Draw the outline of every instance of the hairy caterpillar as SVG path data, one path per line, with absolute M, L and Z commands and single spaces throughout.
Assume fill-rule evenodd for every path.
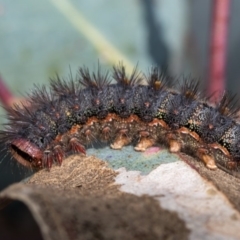
M 91 74 L 87 68 L 80 68 L 76 83 L 72 78 L 68 81 L 62 80 L 58 77 L 55 81 L 51 80 L 50 91 L 43 87 L 35 89 L 29 96 L 29 103 L 22 106 L 16 106 L 8 110 L 8 117 L 9 121 L 5 129 L 0 132 L 0 139 L 16 160 L 25 166 L 38 169 L 51 167 L 54 162 L 61 164 L 65 156 L 71 153 L 85 153 L 85 148 L 97 141 L 109 143 L 113 149 L 122 149 L 125 145 L 133 144 L 136 151 L 144 151 L 155 144 L 163 144 L 167 146 L 170 152 L 177 152 L 181 151 L 194 156 L 204 162 L 209 169 L 214 169 L 218 167 L 232 174 L 238 175 L 240 163 L 240 126 L 237 120 L 237 114 L 238 108 L 233 99 L 224 94 L 220 102 L 212 106 L 202 95 L 198 87 L 198 83 L 192 80 L 186 80 L 177 90 L 168 85 L 167 78 L 156 68 L 152 68 L 148 76 L 144 77 L 135 69 L 129 78 L 126 74 L 124 66 L 120 65 L 113 68 L 113 75 L 102 74 L 99 67 L 97 72 Z M 146 85 L 142 84 L 143 78 L 148 81 Z M 115 83 L 111 83 L 114 78 Z

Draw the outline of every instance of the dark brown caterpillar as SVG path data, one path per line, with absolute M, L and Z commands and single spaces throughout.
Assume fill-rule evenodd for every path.
M 85 148 L 94 142 L 98 141 L 110 143 L 113 149 L 122 149 L 125 145 L 134 144 L 137 151 L 144 151 L 155 144 L 165 144 L 172 153 L 182 151 L 192 155 L 202 160 L 208 168 L 213 169 L 220 168 L 239 177 L 240 161 L 240 126 L 237 122 L 237 108 L 234 99 L 229 99 L 225 93 L 220 102 L 214 106 L 210 105 L 199 92 L 198 84 L 192 80 L 186 80 L 181 89 L 175 90 L 167 85 L 168 81 L 157 68 L 153 68 L 147 78 L 147 85 L 141 84 L 143 77 L 135 69 L 130 78 L 126 76 L 124 66 L 114 67 L 112 77 L 117 82 L 112 84 L 108 74 L 101 74 L 100 68 L 97 73 L 90 74 L 89 70 L 85 68 L 80 68 L 78 80 L 74 82 L 72 78 L 68 82 L 57 77 L 56 81 L 52 80 L 49 93 L 45 87 L 37 88 L 29 97 L 29 104 L 21 107 L 16 106 L 8 111 L 9 124 L 0 133 L 0 139 L 16 160 L 25 166 L 40 169 L 45 167 L 50 169 L 54 162 L 61 164 L 65 156 L 71 153 L 85 153 Z

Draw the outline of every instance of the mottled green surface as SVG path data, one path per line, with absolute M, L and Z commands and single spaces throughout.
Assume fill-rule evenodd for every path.
M 107 161 L 109 165 L 115 169 L 119 168 L 124 167 L 128 170 L 133 170 L 140 171 L 144 174 L 147 174 L 157 167 L 161 164 L 178 161 L 179 159 L 177 156 L 168 152 L 168 150 L 160 148 L 153 148 L 155 152 L 150 152 L 149 150 L 145 152 L 138 152 L 134 151 L 132 146 L 128 146 L 123 148 L 122 150 L 113 150 L 108 147 L 97 149 L 88 149 L 87 152 L 88 155 L 95 155 L 99 158 Z

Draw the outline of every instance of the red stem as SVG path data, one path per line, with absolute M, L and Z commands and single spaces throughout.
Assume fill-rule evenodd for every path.
M 211 96 L 213 94 L 213 100 L 218 101 L 222 95 L 225 89 L 226 81 L 225 77 L 226 65 L 227 43 L 228 32 L 229 12 L 230 4 L 230 0 L 213 0 L 213 10 L 212 27 L 211 31 L 210 62 L 209 79 L 208 92 Z
M 5 107 L 9 107 L 11 105 L 14 98 L 13 94 L 11 93 L 9 89 L 6 85 L 4 81 L 0 75 L 0 101 L 1 101 L 3 106 Z

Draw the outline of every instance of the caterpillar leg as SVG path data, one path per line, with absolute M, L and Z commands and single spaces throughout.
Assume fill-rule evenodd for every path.
M 208 150 L 203 148 L 199 148 L 197 151 L 197 155 L 200 160 L 201 160 L 205 163 L 206 167 L 212 170 L 218 169 L 217 168 L 217 166 L 215 162 L 215 158 L 214 157 L 210 155 Z
M 217 167 L 214 156 L 212 156 L 212 155 L 209 150 L 208 151 L 209 146 L 204 147 L 204 144 L 202 147 L 202 142 L 198 134 L 194 132 L 193 132 L 188 129 L 184 127 L 182 127 L 176 131 L 176 135 L 171 133 L 167 135 L 169 146 L 170 152 L 178 152 L 185 148 L 184 145 L 187 146 L 188 144 L 192 145 L 195 149 L 194 155 L 200 159 L 205 164 L 207 168 L 213 170 L 217 169 Z M 188 136 L 188 138 L 183 138 L 183 141 L 187 141 L 181 143 L 179 139 L 177 134 Z M 211 146 L 211 148 L 218 148 L 218 149 L 222 146 Z M 225 150 L 221 148 L 220 150 L 223 152 Z M 185 151 L 187 152 L 186 148 Z
M 136 151 L 142 151 L 142 152 L 146 151 L 146 149 L 151 147 L 155 144 L 155 140 L 147 137 L 142 137 L 138 143 L 134 148 Z
M 172 153 L 176 153 L 181 151 L 181 143 L 178 139 L 176 134 L 170 133 L 169 134 L 168 133 L 166 137 L 169 147 L 169 151 Z
M 213 144 L 208 145 L 211 147 L 211 148 L 220 150 L 225 156 L 230 157 L 230 154 L 228 150 L 224 147 L 219 144 L 215 143 Z
M 137 144 L 134 148 L 136 151 L 142 151 L 142 152 L 146 151 L 146 149 L 153 146 L 156 142 L 156 140 L 151 137 L 150 138 L 150 133 L 147 131 L 140 131 L 139 134 L 139 140 Z
M 131 143 L 132 139 L 128 136 L 127 135 L 127 131 L 129 130 L 125 129 L 123 129 L 119 131 L 116 138 L 115 138 L 114 142 L 110 145 L 112 149 L 119 150 L 123 149 L 122 148 L 130 143 Z
M 182 145 L 181 141 L 179 140 L 179 136 L 177 135 L 182 134 L 188 135 L 190 136 L 197 141 L 200 141 L 199 135 L 195 133 L 184 127 L 182 127 L 175 132 L 176 133 L 171 133 L 167 134 L 167 139 L 169 146 L 169 151 L 173 153 L 176 153 L 181 151 Z

